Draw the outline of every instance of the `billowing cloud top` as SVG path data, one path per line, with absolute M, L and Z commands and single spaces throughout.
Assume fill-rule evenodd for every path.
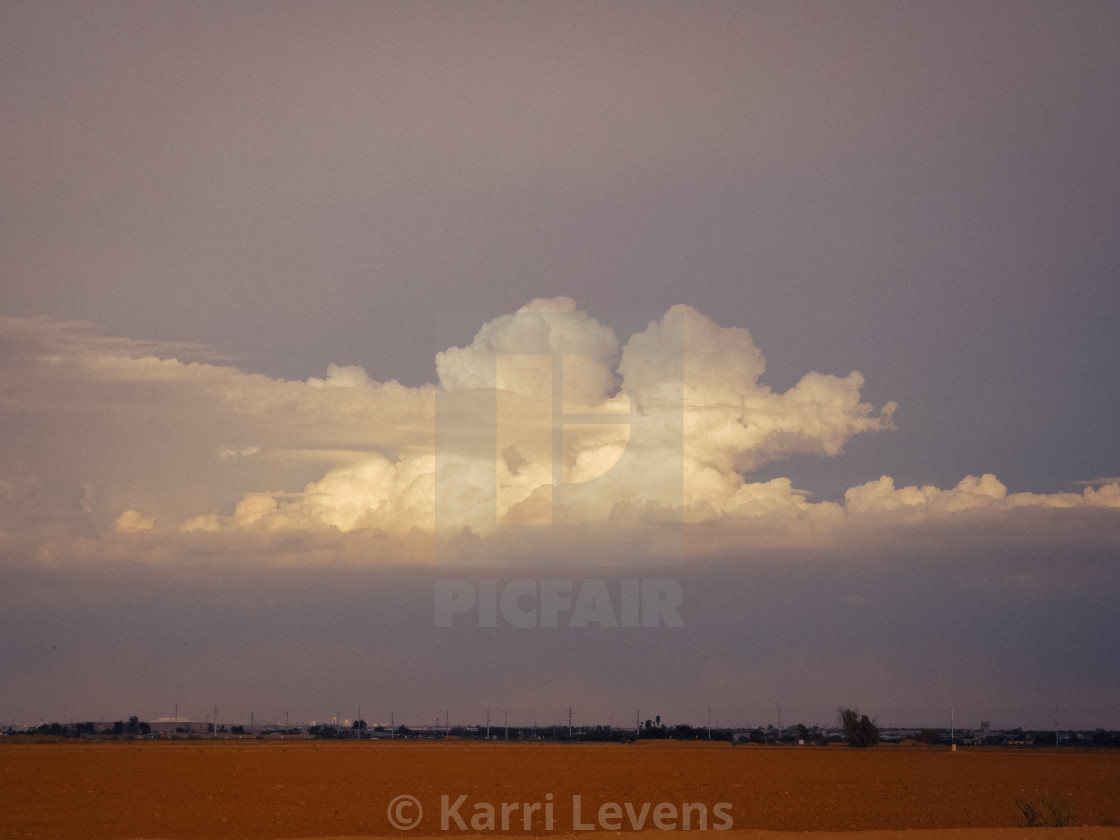
M 438 384 L 415 388 L 372 381 L 361 367 L 330 366 L 325 377 L 296 383 L 245 372 L 196 347 L 159 345 L 96 336 L 87 325 L 38 319 L 0 319 L 5 441 L 0 541 L 10 562 L 136 557 L 167 561 L 252 554 L 294 564 L 344 558 L 359 562 L 427 562 L 445 551 L 523 563 L 534 545 L 558 556 L 569 545 L 614 545 L 619 556 L 640 563 L 666 533 L 680 534 L 694 552 L 754 545 L 816 545 L 919 528 L 950 534 L 963 527 L 1008 529 L 1025 510 L 1082 511 L 1111 540 L 1120 518 L 1120 484 L 1088 482 L 1082 493 L 1010 494 L 994 475 L 967 476 L 954 488 L 901 487 L 885 475 L 848 490 L 842 502 L 816 501 L 785 478 L 751 481 L 758 469 L 796 455 L 837 456 L 856 434 L 893 430 L 894 402 L 877 410 L 860 399 L 861 374 L 840 377 L 811 372 L 782 394 L 762 383 L 766 360 L 746 329 L 720 326 L 690 306 L 675 306 L 621 344 L 613 331 L 565 297 L 538 301 L 481 323 L 472 343 L 437 353 Z M 1068 531 L 1069 518 L 1051 520 L 1055 534 Z

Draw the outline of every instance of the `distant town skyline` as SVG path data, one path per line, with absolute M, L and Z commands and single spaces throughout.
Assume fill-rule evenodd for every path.
M 19 734 L 46 726 L 57 727 L 68 737 L 76 734 L 102 735 L 107 730 L 124 725 L 123 735 L 230 735 L 334 732 L 397 733 L 401 737 L 468 733 L 475 737 L 505 737 L 506 730 L 518 739 L 571 728 L 572 736 L 583 734 L 634 733 L 639 737 L 679 737 L 679 732 L 746 733 L 754 731 L 793 733 L 802 729 L 816 733 L 842 733 L 844 725 L 838 708 L 835 721 L 808 723 L 802 720 L 762 719 L 750 722 L 711 720 L 668 720 L 657 714 L 643 718 L 640 708 L 629 722 L 615 720 L 580 720 L 573 709 L 571 721 L 509 720 L 506 709 L 487 709 L 481 717 L 459 720 L 449 711 L 434 720 L 423 721 L 405 711 L 400 716 L 394 711 L 383 721 L 364 715 L 360 718 L 336 715 L 305 720 L 292 720 L 289 713 L 278 720 L 260 719 L 252 712 L 247 720 L 212 719 L 209 715 L 197 718 L 170 716 L 153 718 L 131 715 L 96 720 L 80 717 L 63 721 L 36 722 L 0 721 L 0 734 Z M 1048 727 L 1026 727 L 1009 722 L 995 727 L 991 721 L 958 721 L 952 713 L 948 724 L 882 722 L 878 715 L 867 714 L 887 738 L 920 731 L 944 733 L 967 740 L 975 737 L 1020 732 L 1048 735 L 1059 745 L 1063 732 L 1068 740 L 1074 733 L 1111 732 L 1120 737 L 1120 731 L 1097 727 L 1062 727 L 1057 719 Z M 864 716 L 865 710 L 854 710 Z

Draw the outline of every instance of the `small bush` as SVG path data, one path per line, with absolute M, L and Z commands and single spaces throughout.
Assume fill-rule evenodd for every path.
M 929 729 L 923 729 L 913 736 L 913 738 L 917 742 L 929 745 L 933 745 L 938 743 L 940 739 L 938 733 Z
M 1032 797 L 1016 797 L 1016 805 L 1019 811 L 1017 822 L 1020 827 L 1059 827 L 1069 825 L 1075 814 L 1075 809 L 1072 804 L 1056 796 L 1045 794 Z

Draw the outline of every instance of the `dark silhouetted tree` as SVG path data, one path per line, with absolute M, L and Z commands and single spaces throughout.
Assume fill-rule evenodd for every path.
M 869 747 L 879 742 L 879 731 L 877 725 L 865 714 L 861 716 L 857 709 L 841 708 L 839 712 L 840 720 L 845 732 L 845 737 L 849 745 L 855 747 Z

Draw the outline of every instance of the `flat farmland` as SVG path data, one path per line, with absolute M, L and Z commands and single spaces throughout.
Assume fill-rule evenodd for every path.
M 218 838 L 375 837 L 474 834 L 568 835 L 580 827 L 612 833 L 683 827 L 684 803 L 692 803 L 689 829 L 701 827 L 701 811 L 709 829 L 732 827 L 735 831 L 834 832 L 1016 827 L 1016 797 L 1055 796 L 1073 805 L 1075 825 L 1099 827 L 1094 832 L 1051 836 L 1120 837 L 1120 751 L 910 748 L 754 747 L 704 743 L 577 744 L 480 742 L 367 742 L 222 740 L 195 741 L 0 743 L 0 837 L 149 838 Z M 404 832 L 390 823 L 388 805 L 399 795 L 413 796 L 424 812 L 415 828 Z M 440 816 L 455 804 L 466 831 L 450 813 L 443 829 Z M 415 820 L 415 804 L 403 805 L 397 814 Z M 487 824 L 488 805 L 494 812 L 494 830 Z M 1023 837 L 1022 832 L 983 835 Z

